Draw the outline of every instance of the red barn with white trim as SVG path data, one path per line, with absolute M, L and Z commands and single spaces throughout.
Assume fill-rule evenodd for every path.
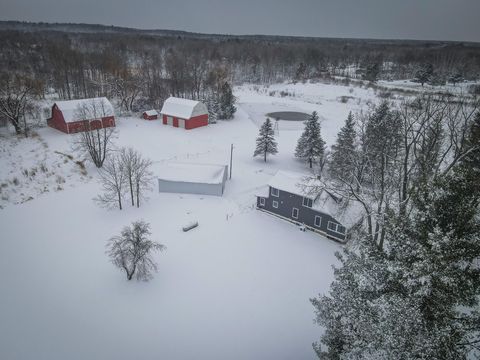
M 182 98 L 170 97 L 165 102 L 162 108 L 161 112 L 163 124 L 186 129 L 192 129 L 208 125 L 208 110 L 205 104 L 201 102 Z
M 112 105 L 106 97 L 96 98 L 62 101 L 56 102 L 52 107 L 52 113 L 51 118 L 47 119 L 47 125 L 68 134 L 80 132 L 89 129 L 95 129 L 109 127 L 115 127 L 115 123 L 114 110 Z
M 158 112 L 155 110 L 148 110 L 143 112 L 143 118 L 146 120 L 154 120 L 158 119 Z

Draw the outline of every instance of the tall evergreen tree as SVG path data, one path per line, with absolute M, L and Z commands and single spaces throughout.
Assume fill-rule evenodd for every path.
M 226 81 L 221 88 L 220 100 L 220 104 L 219 119 L 232 119 L 236 111 L 235 104 L 236 100 L 234 96 L 230 85 Z
M 216 121 L 219 117 L 220 110 L 220 106 L 218 98 L 213 93 L 208 95 L 206 99 L 203 100 L 207 107 L 209 116 L 209 122 L 212 123 L 216 123 Z
M 270 119 L 266 117 L 266 120 L 260 129 L 258 137 L 256 141 L 256 148 L 253 156 L 263 155 L 265 163 L 267 160 L 267 154 L 276 155 L 274 154 L 278 153 L 277 144 L 274 137 L 274 131 Z
M 305 127 L 304 131 L 298 141 L 295 152 L 295 157 L 302 159 L 308 162 L 310 168 L 313 168 L 313 164 L 317 163 L 321 164 L 325 153 L 325 143 L 321 136 L 320 125 L 318 119 L 318 115 L 315 110 L 305 122 L 304 121 Z
M 355 128 L 355 121 L 352 113 L 350 112 L 345 122 L 345 124 L 339 131 L 336 142 L 332 147 L 331 155 L 329 166 L 330 175 L 334 178 L 340 179 L 347 181 L 354 175 L 355 169 L 354 157 L 356 152 L 356 140 L 357 136 Z

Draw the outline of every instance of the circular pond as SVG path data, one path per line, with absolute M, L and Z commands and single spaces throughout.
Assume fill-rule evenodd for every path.
M 304 121 L 308 119 L 310 115 L 305 113 L 300 112 L 286 111 L 282 111 L 280 112 L 276 112 L 268 113 L 267 116 L 276 120 L 297 121 Z

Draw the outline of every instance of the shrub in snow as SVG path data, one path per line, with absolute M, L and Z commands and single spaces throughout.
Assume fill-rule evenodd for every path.
M 107 244 L 107 253 L 113 264 L 125 272 L 128 280 L 130 280 L 134 277 L 138 280 L 149 281 L 152 277 L 152 272 L 157 272 L 157 265 L 152 256 L 154 252 L 165 250 L 165 246 L 150 240 L 149 237 L 151 234 L 149 224 L 141 220 L 132 223 L 131 227 L 124 227 L 119 236 L 112 237 Z

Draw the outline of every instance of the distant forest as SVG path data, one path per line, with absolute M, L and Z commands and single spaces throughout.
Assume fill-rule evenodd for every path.
M 337 76 L 374 82 L 378 80 L 414 79 L 434 85 L 465 80 L 477 80 L 480 76 L 480 44 L 470 43 L 426 41 L 313 38 L 300 37 L 211 35 L 165 30 L 140 30 L 108 26 L 80 24 L 55 24 L 2 21 L 0 25 L 0 81 L 10 83 L 32 81 L 41 97 L 52 92 L 65 99 L 104 96 L 116 96 L 125 111 L 134 111 L 144 106 L 159 107 L 165 98 L 170 95 L 201 99 L 220 92 L 224 83 L 237 84 L 246 82 L 267 84 L 282 81 L 301 81 L 311 79 L 328 79 Z

